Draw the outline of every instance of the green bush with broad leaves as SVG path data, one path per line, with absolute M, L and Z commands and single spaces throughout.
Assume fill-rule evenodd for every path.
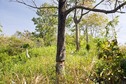
M 95 66 L 94 67 L 94 68 L 91 75 L 91 79 L 95 82 L 97 82 L 105 84 L 107 83 L 108 84 L 120 84 L 124 81 L 122 80 L 125 80 L 126 72 L 126 65 L 125 54 L 122 53 L 117 43 L 117 40 L 115 39 L 111 41 L 105 40 L 98 40 L 97 45 L 97 54 L 98 60 Z

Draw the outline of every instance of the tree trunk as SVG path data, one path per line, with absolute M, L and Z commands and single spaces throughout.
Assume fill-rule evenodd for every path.
M 79 51 L 80 47 L 79 37 L 80 35 L 79 31 L 80 31 L 78 27 L 78 23 L 80 22 L 81 16 L 78 20 L 77 17 L 77 9 L 75 9 L 74 16 L 73 20 L 74 20 L 76 32 L 76 51 Z M 77 0 L 75 4 L 76 6 L 77 4 Z
M 79 51 L 80 47 L 79 36 L 79 31 L 78 24 L 75 24 L 76 30 L 76 51 Z
M 65 81 L 62 79 L 66 79 L 64 78 L 65 76 L 64 77 L 65 74 L 65 64 L 64 66 L 65 58 L 65 25 L 66 17 L 65 13 L 66 9 L 66 0 L 59 0 L 58 15 L 58 28 L 57 43 L 57 47 L 56 62 L 56 73 L 57 79 L 56 83 L 58 84 L 62 84 L 60 83 Z
M 88 44 L 88 28 L 86 24 L 86 44 Z

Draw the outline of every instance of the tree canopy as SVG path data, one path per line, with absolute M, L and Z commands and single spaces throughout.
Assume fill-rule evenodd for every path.
M 36 18 L 34 17 L 32 20 L 36 26 L 36 28 L 34 34 L 35 35 L 38 37 L 42 38 L 44 41 L 45 45 L 50 45 L 54 44 L 54 43 L 56 39 L 54 38 L 56 38 L 56 34 L 54 33 L 56 33 L 57 21 L 57 10 L 55 9 L 40 9 L 42 10 L 37 10 L 37 13 L 35 13 L 39 16 Z M 48 6 L 50 5 L 46 3 L 44 4 L 42 5 L 44 6 Z

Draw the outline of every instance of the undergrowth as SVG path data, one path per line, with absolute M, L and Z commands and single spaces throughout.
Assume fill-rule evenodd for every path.
M 1 53 L 0 56 L 0 84 L 55 84 L 56 82 L 55 66 L 56 46 L 47 46 L 49 47 L 34 48 L 30 49 L 29 52 L 30 58 L 27 58 L 26 56 L 26 52 L 13 56 L 9 56 L 5 53 Z M 107 80 L 115 78 L 120 79 L 120 75 L 122 75 L 123 78 L 125 75 L 126 68 L 125 65 L 126 65 L 125 58 L 125 51 L 123 51 L 122 57 L 116 56 L 111 59 L 107 60 L 104 56 L 106 57 L 107 56 L 105 55 L 110 56 L 103 50 L 107 48 L 105 47 L 101 48 L 103 52 L 102 53 L 103 57 L 101 58 L 99 60 L 98 55 L 100 55 L 96 53 L 96 48 L 92 46 L 92 48 L 88 51 L 85 49 L 81 47 L 80 51 L 78 52 L 75 51 L 73 47 L 74 46 L 67 46 L 66 51 L 65 71 L 66 72 L 64 84 L 94 84 L 94 82 L 98 82 L 98 80 L 103 79 L 105 78 Z M 101 80 L 101 83 L 104 84 L 103 81 L 104 80 Z M 115 51 L 115 50 L 112 52 L 118 52 L 117 50 Z M 109 49 L 111 50 L 112 49 L 108 47 L 108 49 Z M 113 83 L 107 83 L 110 84 L 115 84 Z M 122 50 L 120 49 L 121 51 L 119 52 L 122 52 Z M 115 76 L 111 75 L 114 74 Z M 115 70 L 118 69 L 117 71 Z
M 49 46 L 51 47 L 34 48 L 29 50 L 29 55 L 30 53 L 31 58 L 27 58 L 25 54 L 25 52 L 21 54 L 14 56 L 10 56 L 5 60 L 4 61 L 6 62 L 1 62 L 1 67 L 2 67 L 0 71 L 1 77 L 1 83 L 9 84 L 12 83 L 20 84 L 24 83 L 29 84 L 55 84 L 56 79 L 55 70 L 55 63 L 56 47 L 54 46 Z M 87 58 L 85 53 L 84 55 L 81 51 L 77 53 L 75 52 L 71 53 L 68 49 L 67 51 L 67 55 L 65 64 L 66 68 L 66 81 L 64 81 L 68 84 L 87 83 L 91 83 L 90 79 L 89 78 L 90 72 L 93 66 L 93 63 L 95 59 L 96 58 L 92 56 L 94 55 L 89 55 Z

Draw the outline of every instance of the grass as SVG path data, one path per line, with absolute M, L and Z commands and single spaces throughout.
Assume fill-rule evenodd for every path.
M 31 57 L 30 59 L 26 58 L 25 53 L 25 52 L 19 55 L 13 56 L 6 62 L 6 66 L 3 66 L 4 71 L 4 75 L 3 73 L 1 79 L 1 83 L 2 82 L 6 84 L 12 83 L 21 84 L 26 82 L 28 84 L 54 84 L 56 79 L 55 70 L 55 63 L 56 47 L 54 46 L 49 46 L 51 47 L 34 48 L 30 50 L 29 49 L 29 53 Z M 77 53 L 75 52 L 71 53 L 71 51 L 67 50 L 67 53 L 65 65 L 66 69 L 65 68 L 66 74 L 66 83 L 69 84 L 76 84 L 80 83 L 84 84 L 86 83 L 90 84 L 92 83 L 89 78 L 89 76 L 93 66 L 93 59 L 94 61 L 95 57 L 92 57 L 94 56 L 89 54 L 87 58 L 85 54 L 81 51 Z M 2 71 L 0 72 L 2 73 Z

